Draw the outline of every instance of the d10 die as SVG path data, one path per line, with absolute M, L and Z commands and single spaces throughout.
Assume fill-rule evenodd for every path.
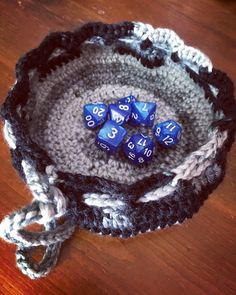
M 110 104 L 108 107 L 108 109 L 109 119 L 115 122 L 120 125 L 121 125 L 128 121 L 131 113 L 131 104 L 127 103 L 122 103 L 118 104 Z
M 101 149 L 109 153 L 115 153 L 123 140 L 127 132 L 123 127 L 116 123 L 112 121 L 108 120 L 100 130 L 97 135 L 95 143 Z
M 181 135 L 182 128 L 181 127 L 178 123 L 173 120 L 167 120 L 167 121 L 156 124 L 153 130 L 156 140 L 161 144 L 167 147 L 173 146 L 177 144 L 179 142 Z
M 135 126 L 140 125 L 146 126 L 148 127 L 152 127 L 154 122 L 155 116 L 156 107 L 156 103 L 150 102 L 139 102 L 137 101 L 132 103 L 132 110 L 130 118 L 130 123 Z
M 105 104 L 101 103 L 98 103 L 94 104 L 88 104 L 84 105 L 84 121 L 86 128 L 91 128 L 91 129 L 95 128 L 100 125 L 104 122 L 107 116 L 107 107 Z
M 118 104 L 131 104 L 133 102 L 137 101 L 136 97 L 135 97 L 132 95 L 125 97 L 118 100 Z
M 124 151 L 126 155 L 132 163 L 137 164 L 141 164 L 146 162 L 151 161 L 153 153 L 154 148 L 154 144 L 151 138 L 147 136 L 140 133 L 132 136 L 130 138 L 125 144 L 124 147 Z

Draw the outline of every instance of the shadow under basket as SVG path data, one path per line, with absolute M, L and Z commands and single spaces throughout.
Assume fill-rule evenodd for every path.
M 0 225 L 0 233 L 4 239 L 17 245 L 17 266 L 32 279 L 47 275 L 56 263 L 62 241 L 70 237 L 76 226 L 101 234 L 124 238 L 170 226 L 191 217 L 200 207 L 211 192 L 223 178 L 227 153 L 234 139 L 236 106 L 233 96 L 234 86 L 226 74 L 214 68 L 209 58 L 197 49 L 188 46 L 170 29 L 157 29 L 142 23 L 124 22 L 117 24 L 88 23 L 72 32 L 60 32 L 50 33 L 37 48 L 30 51 L 21 57 L 16 66 L 16 83 L 9 92 L 1 110 L 1 114 L 4 121 L 4 135 L 10 146 L 12 163 L 33 193 L 33 203 L 6 217 Z M 95 147 L 96 132 L 86 129 L 83 122 L 83 104 L 101 101 L 108 104 L 131 94 L 143 101 L 157 102 L 157 109 L 155 123 L 171 119 L 176 120 L 182 127 L 182 135 L 180 143 L 173 149 L 156 148 L 151 163 L 140 166 L 134 166 L 128 162 L 121 151 L 113 155 L 109 155 Z M 30 253 L 34 248 L 42 245 L 46 247 L 44 256 L 41 262 L 34 262 Z M 128 136 L 138 132 L 152 133 L 151 128 L 133 127 L 126 125 Z M 44 226 L 44 231 L 31 231 L 23 228 L 36 222 Z

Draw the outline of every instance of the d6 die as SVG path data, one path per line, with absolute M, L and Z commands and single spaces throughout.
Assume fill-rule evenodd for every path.
M 118 104 L 131 104 L 133 102 L 137 101 L 136 97 L 135 97 L 132 95 L 125 97 L 118 100 Z
M 106 105 L 102 103 L 98 103 L 94 104 L 90 103 L 92 104 L 88 104 L 84 105 L 84 121 L 86 128 L 91 128 L 91 129 L 95 128 L 100 125 L 104 122 L 107 116 L 107 107 Z
M 155 103 L 151 102 L 141 102 L 137 101 L 132 103 L 132 110 L 130 118 L 130 123 L 135 126 L 140 125 L 146 126 L 148 127 L 152 127 L 154 122 L 155 117 L 156 105 Z
M 112 121 L 108 120 L 100 130 L 97 135 L 95 143 L 101 149 L 111 154 L 116 152 L 119 146 L 123 140 L 127 132 L 123 127 Z
M 151 161 L 153 153 L 154 148 L 154 144 L 151 138 L 147 136 L 140 133 L 132 135 L 129 140 L 125 143 L 124 147 L 124 151 L 126 155 L 132 163 L 137 164 L 141 164 L 146 162 Z
M 129 118 L 131 113 L 131 104 L 127 103 L 118 103 L 116 104 L 110 104 L 108 107 L 108 109 L 109 119 L 115 122 L 120 125 L 121 125 L 128 121 Z
M 167 147 L 173 146 L 177 144 L 179 142 L 181 135 L 182 128 L 181 127 L 178 123 L 173 120 L 167 120 L 167 121 L 156 124 L 153 130 L 156 140 L 161 144 Z

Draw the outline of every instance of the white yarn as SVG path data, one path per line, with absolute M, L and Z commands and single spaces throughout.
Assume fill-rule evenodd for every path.
M 48 198 L 47 191 L 48 193 L 48 188 L 47 184 L 43 184 L 42 180 L 39 175 L 36 171 L 34 167 L 27 162 L 28 161 L 23 160 L 21 164 L 26 178 L 27 183 L 29 186 L 35 199 L 36 199 L 41 202 L 47 203 L 49 201 Z
M 44 223 L 48 222 L 53 219 L 64 215 L 66 211 L 67 207 L 67 201 L 62 192 L 55 186 L 51 184 L 50 186 L 44 182 L 44 178 L 37 173 L 34 167 L 30 165 L 27 161 L 23 160 L 22 163 L 23 170 L 25 174 L 27 182 L 30 188 L 35 199 L 40 200 L 40 207 L 41 213 L 43 217 L 39 223 L 46 224 Z M 54 183 L 56 179 L 56 174 L 54 166 L 51 165 L 46 167 L 46 172 L 51 183 Z
M 172 170 L 172 172 L 176 174 L 176 177 L 172 180 L 172 185 L 176 185 L 179 179 L 191 179 L 194 177 L 198 176 L 210 165 L 212 161 L 208 160 L 214 158 L 216 153 L 217 149 L 221 148 L 223 144 L 227 138 L 227 131 L 221 132 L 217 131 L 219 130 L 214 130 L 212 133 L 212 137 L 208 142 L 195 152 L 191 153 L 189 157 L 187 157 L 183 164 L 179 165 L 179 166 Z
M 184 63 L 190 64 L 191 68 L 192 66 L 195 71 L 195 67 L 206 67 L 208 70 L 208 72 L 212 72 L 213 65 L 211 61 L 208 56 L 207 56 L 199 50 L 195 48 L 185 45 L 183 40 L 173 31 L 169 29 L 165 28 L 160 28 L 154 29 L 151 25 L 138 22 L 134 22 L 134 28 L 133 33 L 136 38 L 144 41 L 147 37 L 151 41 L 152 41 L 154 46 L 160 47 L 164 49 L 169 50 L 172 52 L 177 52 L 178 56 L 182 61 Z
M 7 142 L 11 149 L 15 149 L 16 147 L 16 139 L 13 133 L 11 125 L 7 120 L 5 120 L 3 130 L 4 136 Z
M 112 199 L 112 197 L 108 194 L 107 194 L 88 193 L 87 193 L 83 195 L 84 202 L 88 205 L 90 206 L 103 207 L 107 207 L 118 208 L 124 206 L 125 204 L 124 202 L 118 199 Z
M 168 184 L 164 186 L 159 188 L 154 191 L 149 192 L 147 193 L 142 197 L 137 201 L 145 203 L 151 201 L 155 201 L 164 197 L 168 195 L 169 195 L 175 191 L 175 186 L 171 184 Z

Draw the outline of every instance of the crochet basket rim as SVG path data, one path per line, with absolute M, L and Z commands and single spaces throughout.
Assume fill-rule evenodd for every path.
M 33 69 L 40 69 L 45 75 L 56 66 L 66 62 L 80 54 L 79 48 L 81 44 L 95 36 L 100 37 L 106 40 L 108 44 L 114 42 L 132 34 L 142 42 L 140 46 L 143 49 L 150 48 L 156 43 L 152 41 L 158 33 L 150 26 L 142 28 L 142 23 L 136 23 L 127 22 L 120 24 L 87 23 L 73 32 L 59 32 L 51 33 L 43 39 L 40 45 L 22 56 L 17 63 L 16 68 L 16 82 L 12 89 L 9 93 L 1 110 L 2 117 L 6 120 L 6 128 L 11 129 L 11 134 L 14 134 L 15 140 L 19 141 L 19 145 L 22 153 L 27 149 L 29 159 L 32 160 L 37 171 L 44 172 L 47 166 L 54 163 L 48 156 L 47 153 L 30 139 L 25 122 L 19 115 L 19 110 L 27 101 L 27 97 L 29 90 L 29 80 L 28 73 Z M 221 132 L 226 130 L 230 132 L 233 124 L 233 112 L 234 108 L 233 89 L 233 85 L 229 78 L 223 73 L 213 68 L 210 60 L 203 53 L 196 49 L 183 45 L 183 41 L 171 30 L 168 37 L 161 42 L 165 45 L 172 42 L 172 48 L 171 58 L 176 62 L 185 61 L 185 69 L 189 73 L 190 77 L 204 89 L 206 98 L 212 105 L 214 112 L 223 112 L 224 117 L 213 122 L 212 127 L 216 133 Z M 174 177 L 178 167 L 167 174 L 159 173 L 130 185 L 117 184 L 113 181 L 101 180 L 113 189 L 116 187 L 115 192 L 119 194 L 124 193 L 130 197 L 134 191 L 139 192 L 139 198 L 146 192 L 143 188 L 144 181 L 151 192 L 154 185 L 155 188 L 158 178 Z M 130 54 L 139 59 L 144 66 L 149 67 L 161 66 L 163 62 L 162 58 L 158 57 L 154 60 L 149 61 L 148 56 L 141 56 L 123 43 L 118 45 L 118 52 Z M 90 183 L 90 191 L 99 192 L 100 186 L 100 177 L 77 175 L 73 175 L 74 181 Z M 49 59 L 53 51 L 58 48 L 68 51 L 65 55 Z M 72 174 L 57 171 L 60 178 L 71 178 Z M 199 75 L 191 67 L 187 65 L 189 62 L 198 67 Z M 17 167 L 22 178 L 25 179 L 25 174 L 22 168 Z M 212 90 L 213 86 L 218 92 L 216 96 Z M 229 93 L 226 100 L 225 92 Z M 163 36 L 159 33 L 159 39 Z M 30 156 L 29 150 L 33 152 Z M 179 181 L 177 177 L 174 182 Z M 13 131 L 11 126 L 15 126 Z M 89 192 L 81 190 L 85 193 Z
M 128 237 L 183 222 L 185 218 L 190 218 L 201 206 L 210 193 L 222 181 L 225 171 L 226 157 L 234 139 L 236 116 L 236 105 L 233 94 L 234 90 L 233 84 L 226 74 L 214 68 L 209 58 L 199 50 L 186 45 L 174 32 L 168 29 L 155 29 L 150 25 L 134 22 L 123 22 L 118 24 L 88 23 L 72 31 L 51 33 L 46 36 L 37 48 L 31 50 L 22 56 L 16 64 L 16 82 L 9 92 L 1 109 L 1 115 L 4 121 L 4 134 L 10 148 L 13 165 L 30 188 L 33 194 L 34 199 L 33 203 L 5 218 L 0 226 L 0 233 L 3 238 L 18 245 L 17 263 L 23 272 L 32 278 L 37 278 L 48 274 L 55 263 L 58 255 L 61 242 L 70 237 L 77 224 L 81 227 L 102 234 L 123 237 Z M 218 118 L 211 124 L 212 132 L 209 141 L 197 150 L 192 152 L 181 165 L 167 173 L 158 173 L 130 185 L 126 185 L 102 178 L 69 173 L 56 170 L 53 162 L 44 150 L 37 145 L 30 137 L 27 125 L 22 108 L 27 102 L 30 86 L 31 72 L 36 70 L 45 75 L 59 66 L 75 58 L 80 58 L 80 46 L 88 41 L 93 43 L 93 38 L 99 38 L 105 46 L 113 45 L 118 53 L 132 55 L 147 68 L 161 67 L 165 61 L 165 55 L 169 56 L 173 62 L 180 64 L 194 82 L 203 89 L 205 96 Z M 41 265 L 34 265 L 29 261 L 28 248 L 44 244 L 47 248 Z M 25 226 L 35 222 L 44 224 L 45 231 L 38 233 L 29 232 L 22 230 Z M 59 226 L 56 221 L 61 216 L 65 216 L 65 223 Z M 64 53 L 52 57 L 53 52 L 59 49 Z M 148 55 L 154 48 L 160 55 Z

